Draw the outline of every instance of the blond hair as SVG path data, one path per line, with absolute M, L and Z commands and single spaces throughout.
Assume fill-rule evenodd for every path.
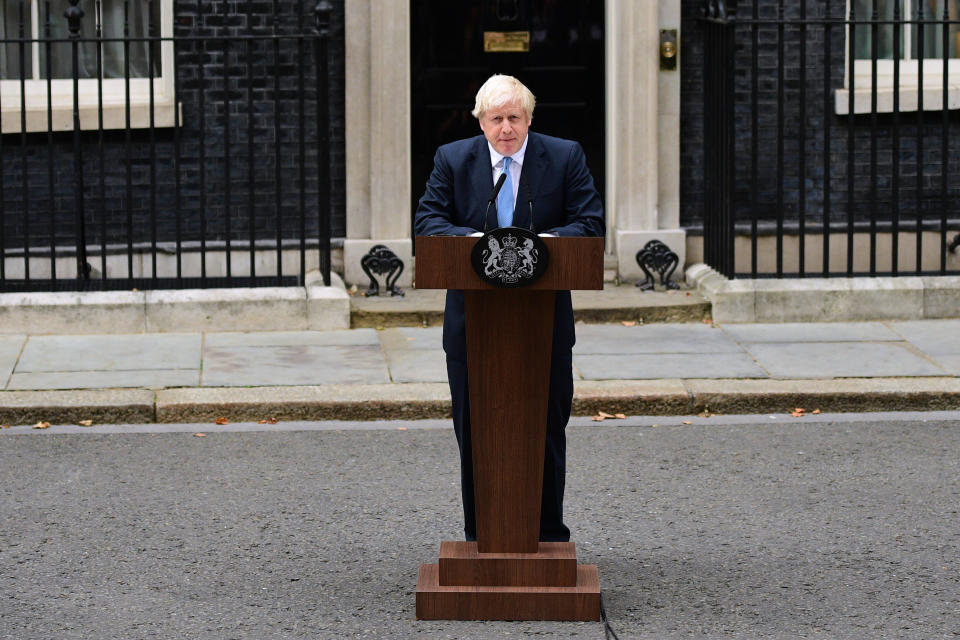
M 492 108 L 502 107 L 512 103 L 518 103 L 527 115 L 528 119 L 532 119 L 535 103 L 535 97 L 529 89 L 513 76 L 496 74 L 486 80 L 477 93 L 475 101 L 475 107 L 472 112 L 473 116 L 480 119 L 486 111 Z

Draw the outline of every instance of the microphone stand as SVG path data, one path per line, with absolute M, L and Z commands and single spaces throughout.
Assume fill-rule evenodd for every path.
M 489 197 L 484 216 L 484 234 L 488 233 L 488 225 L 489 211 L 493 203 L 497 198 L 500 191 L 507 177 L 506 171 L 502 172 Z

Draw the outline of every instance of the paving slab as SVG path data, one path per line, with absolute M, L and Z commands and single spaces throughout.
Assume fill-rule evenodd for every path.
M 375 346 L 379 344 L 376 331 L 372 329 L 360 329 L 356 330 L 306 331 L 231 332 L 213 333 L 205 333 L 205 347 L 228 347 L 243 346 L 250 347 L 315 345 L 326 346 Z
M 584 380 L 695 378 L 765 378 L 769 375 L 762 369 L 743 351 L 739 353 L 677 353 L 610 355 L 573 355 L 574 366 Z
M 15 373 L 44 372 L 129 371 L 200 369 L 202 336 L 198 333 L 182 334 L 81 335 L 77 336 L 33 336 L 27 341 Z
M 574 347 L 574 354 L 663 354 L 742 353 L 742 349 L 723 331 L 701 323 L 642 325 L 628 327 L 620 325 L 595 325 L 581 324 L 576 326 L 577 343 Z
M 785 342 L 789 343 L 814 342 L 903 341 L 903 337 L 882 323 L 874 322 L 829 323 L 771 323 L 731 324 L 722 326 L 723 331 L 741 343 Z
M 853 343 L 801 343 L 789 344 L 759 343 L 749 344 L 744 347 L 773 378 L 827 378 L 860 377 L 927 376 L 948 375 L 947 371 L 917 353 L 904 343 L 870 342 Z
M 8 336 L 0 336 L 0 389 L 3 389 L 13 371 L 21 352 L 23 345 L 27 338 L 27 335 L 10 335 Z
M 157 389 L 155 388 L 197 386 L 200 382 L 200 369 L 184 369 L 162 370 L 148 370 L 40 372 L 15 373 L 11 376 L 8 388 L 13 390 L 138 388 Z
M 960 355 L 960 320 L 927 320 L 923 321 L 902 322 L 890 323 L 893 329 L 922 351 L 933 356 L 948 355 Z
M 396 383 L 423 382 L 447 382 L 446 358 L 444 352 L 439 349 L 393 349 L 386 352 L 387 361 L 392 381 Z
M 205 350 L 202 377 L 202 386 L 249 386 L 343 384 L 372 384 L 389 382 L 389 374 L 384 356 L 379 346 L 331 346 L 304 345 L 294 346 L 251 347 L 247 346 L 223 347 L 210 347 Z
M 381 343 L 385 350 L 397 349 L 412 350 L 442 350 L 442 327 L 414 328 L 404 327 L 384 329 L 377 332 Z
M 939 355 L 934 358 L 937 363 L 949 372 L 956 376 L 960 376 L 960 355 Z

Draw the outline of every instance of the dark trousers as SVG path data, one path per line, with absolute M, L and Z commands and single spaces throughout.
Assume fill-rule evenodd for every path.
M 566 446 L 565 429 L 569 419 L 573 394 L 572 365 L 571 349 L 555 349 L 552 356 L 549 390 L 540 531 L 540 540 L 566 542 L 570 537 L 569 529 L 563 524 L 563 498 L 565 482 L 565 468 Z M 466 362 L 447 357 L 448 379 L 451 391 L 453 419 L 461 459 L 461 485 L 464 514 L 464 532 L 467 540 L 476 540 L 476 530 L 469 394 Z

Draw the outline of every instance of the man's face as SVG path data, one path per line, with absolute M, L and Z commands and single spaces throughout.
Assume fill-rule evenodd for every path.
M 511 156 L 522 148 L 531 120 L 521 106 L 517 103 L 509 103 L 502 107 L 491 108 L 484 113 L 479 120 L 481 128 L 487 140 L 499 154 L 506 156 Z

